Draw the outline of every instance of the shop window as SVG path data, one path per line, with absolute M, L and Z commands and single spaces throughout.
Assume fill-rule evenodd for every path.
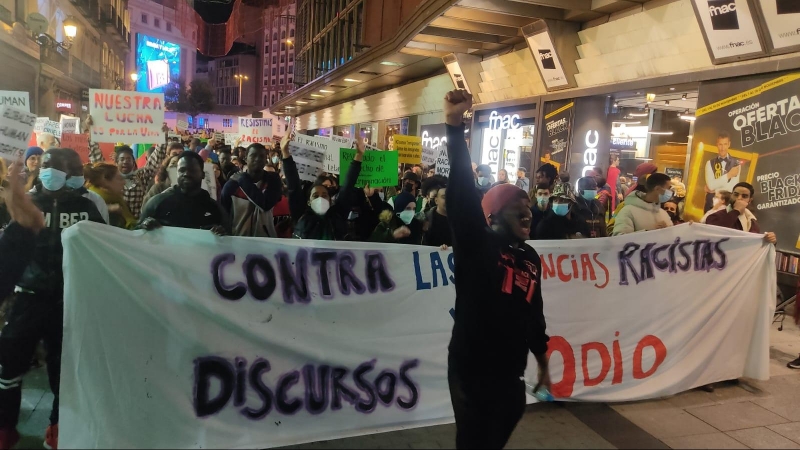
M 148 16 L 146 14 L 142 14 L 141 17 L 141 23 L 146 24 L 148 24 Z

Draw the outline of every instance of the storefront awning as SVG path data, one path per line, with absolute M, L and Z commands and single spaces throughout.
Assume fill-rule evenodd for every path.
M 582 23 L 601 18 L 606 15 L 640 5 L 649 0 L 502 0 L 429 0 L 420 5 L 418 12 L 394 38 L 365 51 L 349 62 L 304 85 L 272 106 L 272 113 L 278 115 L 298 115 L 320 110 L 330 106 L 354 100 L 387 89 L 445 72 L 442 57 L 452 53 L 462 53 L 486 58 L 526 45 L 520 28 L 539 19 L 548 19 Z

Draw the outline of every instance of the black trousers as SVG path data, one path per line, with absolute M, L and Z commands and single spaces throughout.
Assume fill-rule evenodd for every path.
M 63 325 L 63 300 L 59 294 L 57 299 L 50 295 L 19 293 L 7 319 L 7 323 L 0 334 L 0 427 L 16 427 L 19 417 L 21 401 L 22 377 L 28 370 L 37 345 L 40 340 L 44 342 L 49 383 L 54 396 L 50 420 L 52 424 L 58 424 L 59 391 Z
M 466 376 L 451 368 L 447 371 L 452 404 L 454 410 L 457 430 L 456 441 L 456 449 L 499 449 L 504 447 L 524 412 L 526 400 L 524 388 L 524 381 L 512 376 L 504 377 Z

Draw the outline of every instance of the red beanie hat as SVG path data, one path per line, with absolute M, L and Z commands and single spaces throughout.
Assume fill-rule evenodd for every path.
M 491 215 L 496 215 L 506 206 L 512 201 L 516 199 L 528 199 L 528 196 L 524 190 L 512 184 L 501 184 L 490 189 L 485 195 L 481 203 L 484 215 L 487 219 Z
M 652 163 L 646 162 L 641 164 L 636 168 L 634 173 L 637 178 L 641 178 L 647 175 L 655 173 L 658 169 L 657 165 Z

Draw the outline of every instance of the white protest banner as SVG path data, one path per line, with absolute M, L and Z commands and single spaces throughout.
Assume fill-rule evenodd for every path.
M 79 122 L 81 120 L 77 117 L 62 115 L 60 119 L 60 123 L 59 125 L 62 135 L 67 134 L 78 134 L 79 130 Z
M 430 247 L 353 242 L 274 240 L 234 237 L 218 238 L 208 231 L 166 228 L 149 232 L 133 232 L 82 221 L 64 231 L 65 302 L 60 405 L 60 445 L 64 448 L 267 448 L 449 422 L 453 421 L 447 378 L 447 348 L 453 328 L 453 253 Z M 740 377 L 769 378 L 769 330 L 775 306 L 775 250 L 759 235 L 699 224 L 687 225 L 603 239 L 530 242 L 542 257 L 542 284 L 554 394 L 565 400 L 608 402 L 637 400 L 669 395 L 711 383 Z M 536 375 L 535 363 L 529 363 L 529 380 Z M 137 414 L 119 414 L 120 405 Z
M 179 119 L 177 120 L 176 121 L 176 127 L 179 131 L 183 131 L 187 130 L 189 126 L 188 122 L 184 120 Z
M 43 132 L 44 130 L 45 125 L 50 121 L 49 117 L 37 117 L 35 121 L 34 128 L 34 132 L 37 133 Z
M 253 143 L 257 143 L 266 144 L 272 141 L 272 119 L 255 118 L 245 117 L 239 117 L 238 124 L 238 138 L 242 146 L 246 147 Z
M 4 106 L 22 110 L 26 112 L 31 112 L 31 105 L 29 101 L 29 93 L 24 91 L 8 91 L 0 90 L 0 108 L 4 107 Z
M 447 148 L 448 147 L 444 146 L 440 148 L 438 156 L 436 160 L 435 167 L 436 174 L 446 176 L 444 177 L 449 177 L 450 168 L 449 157 L 447 153 Z
M 297 166 L 300 179 L 304 181 L 314 181 L 316 178 L 324 169 L 326 154 L 333 150 L 330 148 L 338 148 L 339 144 L 332 140 L 325 137 L 300 135 L 295 135 L 294 139 L 288 143 L 290 153 Z
M 208 192 L 214 200 L 217 200 L 216 180 L 212 163 L 206 162 L 204 165 L 204 179 L 202 182 L 202 188 Z M 177 176 L 177 166 L 167 168 L 170 182 L 173 185 L 177 184 L 178 177 Z
M 233 147 L 237 146 L 239 142 L 239 135 L 234 133 L 225 133 L 225 144 L 230 146 Z
M 340 174 L 340 159 L 339 150 L 342 148 L 354 148 L 354 140 L 349 138 L 333 135 L 329 138 L 338 144 L 338 145 L 327 147 L 325 155 L 325 161 L 323 169 L 326 173 L 336 174 Z
M 29 112 L 25 109 L 12 106 L 9 105 L 4 106 L 0 106 L 0 156 L 10 160 L 16 160 L 20 151 L 24 152 L 27 148 L 33 132 L 33 128 L 36 120 L 36 115 Z
M 215 141 L 216 141 L 219 143 L 225 143 L 225 134 L 221 132 L 215 132 L 213 137 Z
M 145 144 L 164 141 L 164 134 L 162 128 L 164 121 L 164 95 L 147 93 L 110 90 L 90 89 L 89 110 L 93 120 L 94 124 L 91 130 L 91 138 L 93 142 L 123 142 L 127 144 Z

